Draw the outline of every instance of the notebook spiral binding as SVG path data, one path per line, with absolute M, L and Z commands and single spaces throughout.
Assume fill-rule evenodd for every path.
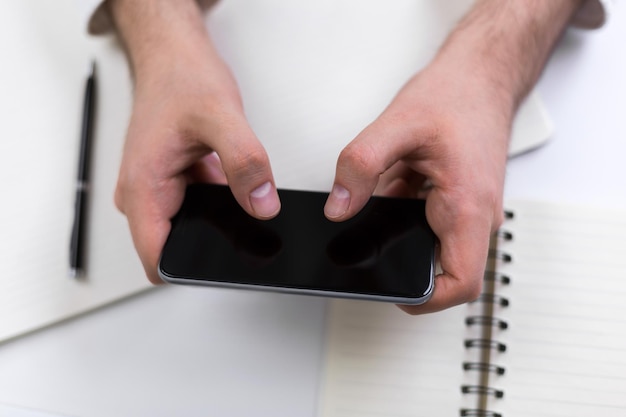
M 512 232 L 506 230 L 501 228 L 496 232 L 496 236 L 503 240 L 508 241 L 509 241 L 513 240 L 513 236 Z
M 498 365 L 481 362 L 463 362 L 463 370 L 468 371 L 476 370 L 486 372 L 490 372 L 494 373 L 498 375 L 504 375 L 507 370 L 503 367 Z
M 487 339 L 477 338 L 475 339 L 466 339 L 464 342 L 464 346 L 467 348 L 482 348 L 480 349 L 488 348 L 496 350 L 499 352 L 506 352 L 507 348 L 506 344 L 493 340 Z
M 485 281 L 492 281 L 499 282 L 503 285 L 509 285 L 511 282 L 511 278 L 507 275 L 492 271 L 487 270 L 485 273 L 484 278 Z
M 475 325 L 491 325 L 497 327 L 502 330 L 507 329 L 508 327 L 508 323 L 501 319 L 495 317 L 487 316 L 468 316 L 465 321 L 466 325 L 470 326 Z
M 461 388 L 463 394 L 478 394 L 491 395 L 497 398 L 502 398 L 504 395 L 504 391 L 492 387 L 480 385 L 463 385 Z
M 509 307 L 510 303 L 509 299 L 504 297 L 497 294 L 489 293 L 483 293 L 473 302 L 486 302 L 496 304 L 502 307 Z M 510 283 L 510 279 L 509 281 L 506 283 Z
M 508 328 L 508 322 L 492 315 L 493 310 L 490 306 L 485 315 L 476 315 L 468 316 L 465 320 L 466 326 L 491 326 L 503 330 Z M 467 339 L 463 342 L 466 348 L 491 349 L 501 352 L 505 352 L 507 348 L 506 344 L 491 338 L 491 332 L 487 332 L 488 338 L 479 338 Z M 475 394 L 483 396 L 492 396 L 496 398 L 504 398 L 504 391 L 490 386 L 476 384 L 478 385 L 461 385 L 462 394 Z M 505 368 L 499 365 L 478 361 L 480 362 L 463 362 L 463 371 L 476 371 L 498 375 L 505 375 Z M 480 295 L 474 302 L 486 303 L 505 308 L 510 305 L 509 299 L 493 292 L 486 292 Z M 460 417 L 503 417 L 501 413 L 481 408 L 472 409 L 462 408 L 460 412 Z M 511 277 L 495 271 L 487 270 L 484 276 L 485 281 L 507 285 L 511 283 Z M 505 263 L 513 262 L 513 255 L 497 249 L 492 249 L 488 252 L 490 258 Z M 514 237 L 513 232 L 501 228 L 494 237 L 503 241 L 512 241 Z M 505 210 L 504 215 L 506 221 L 514 218 L 514 212 Z
M 489 253 L 489 257 L 495 259 L 497 259 L 503 262 L 508 263 L 513 261 L 513 259 L 511 255 L 505 252 L 498 250 L 490 250 Z
M 460 413 L 460 416 L 465 417 L 502 417 L 502 414 L 495 412 L 487 410 L 477 409 L 462 409 Z

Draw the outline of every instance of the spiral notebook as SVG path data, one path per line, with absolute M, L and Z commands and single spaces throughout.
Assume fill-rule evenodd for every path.
M 438 313 L 422 316 L 408 316 L 392 305 L 341 300 L 331 302 L 327 351 L 318 415 L 326 417 L 381 416 L 464 416 L 497 417 L 526 416 L 553 417 L 626 416 L 626 263 L 624 237 L 626 233 L 626 212 L 547 203 L 510 201 L 507 219 L 493 241 L 482 294 L 477 301 Z

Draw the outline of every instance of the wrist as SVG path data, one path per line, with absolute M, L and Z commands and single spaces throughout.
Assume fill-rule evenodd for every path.
M 205 28 L 201 12 L 195 0 L 182 0 L 174 2 L 166 0 L 109 0 L 110 11 L 116 27 L 128 54 L 134 72 L 136 77 L 146 73 L 153 73 L 163 68 L 167 68 L 181 61 L 186 64 L 192 64 L 194 60 L 206 60 L 206 57 L 216 55 Z
M 233 104 L 240 112 L 241 102 L 237 85 L 229 69 L 216 50 L 205 27 L 202 11 L 195 0 L 109 0 L 109 7 L 119 34 L 123 42 L 130 60 L 136 86 L 135 90 L 136 96 L 145 92 L 159 91 L 163 94 L 168 91 L 177 91 L 182 94 L 188 94 L 192 91 L 198 96 L 219 98 L 221 102 Z
M 434 61 L 435 65 L 439 62 L 454 63 L 453 68 L 466 72 L 470 82 L 475 82 L 489 89 L 502 105 L 510 105 L 514 112 L 519 103 L 533 87 L 541 73 L 551 51 L 563 30 L 582 3 L 582 0 L 556 0 L 547 2 L 543 0 L 482 0 L 477 2 L 470 12 L 465 16 L 443 45 Z

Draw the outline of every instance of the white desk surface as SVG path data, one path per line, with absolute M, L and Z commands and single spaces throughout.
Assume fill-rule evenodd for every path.
M 69 416 L 224 416 L 314 416 L 323 350 L 325 300 L 315 298 L 212 289 L 167 287 L 160 288 L 89 314 L 4 344 L 0 345 L 0 403 Z M 510 161 L 506 197 L 536 198 L 626 207 L 626 56 L 623 52 L 623 43 L 626 38 L 626 13 L 619 8 L 609 26 L 595 33 L 570 32 L 561 42 L 540 82 L 539 90 L 556 125 L 556 133 L 550 143 L 541 149 Z M 0 406 L 0 416 L 31 415 Z

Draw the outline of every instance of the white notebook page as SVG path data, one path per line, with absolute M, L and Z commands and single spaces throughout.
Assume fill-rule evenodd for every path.
M 473 371 L 463 371 L 463 361 L 479 361 L 479 349 L 469 349 L 464 346 L 465 339 L 480 337 L 480 328 L 465 325 L 465 316 L 480 312 L 480 304 L 464 305 L 435 314 L 420 316 L 410 316 L 391 304 L 360 301 L 335 300 L 330 304 L 326 358 L 318 416 L 330 417 L 384 416 L 393 417 L 422 415 L 427 416 L 457 416 L 461 408 L 475 409 L 477 405 L 475 396 L 461 394 L 461 386 L 465 384 L 475 384 L 479 375 Z
M 505 391 L 504 399 L 494 401 L 492 410 L 504 412 L 505 416 L 530 415 L 538 417 L 583 417 L 594 416 L 615 417 L 626 415 L 626 212 L 527 202 L 510 202 L 516 218 L 503 226 L 514 235 L 513 241 L 500 243 L 499 248 L 512 256 L 513 262 L 499 266 L 501 271 L 511 277 L 511 284 L 500 288 L 500 293 L 510 299 L 511 305 L 496 312 L 509 323 L 509 329 L 500 332 L 496 337 L 507 345 L 507 351 L 492 358 L 506 368 L 506 374 L 491 383 Z
M 0 27 L 0 46 L 5 58 L 0 68 L 0 79 L 4 80 L 0 97 L 0 113 L 3 117 L 0 127 L 0 169 L 2 202 L 0 208 L 0 341 L 29 332 L 130 295 L 150 287 L 134 249 L 126 220 L 113 204 L 113 195 L 131 102 L 131 84 L 123 50 L 110 39 L 89 39 L 79 23 L 73 1 L 29 2 L 13 0 L 0 2 L 0 13 L 7 22 Z M 88 209 L 86 257 L 86 276 L 84 280 L 70 279 L 69 274 L 69 246 L 73 212 L 84 87 L 91 58 L 97 61 L 98 87 Z

